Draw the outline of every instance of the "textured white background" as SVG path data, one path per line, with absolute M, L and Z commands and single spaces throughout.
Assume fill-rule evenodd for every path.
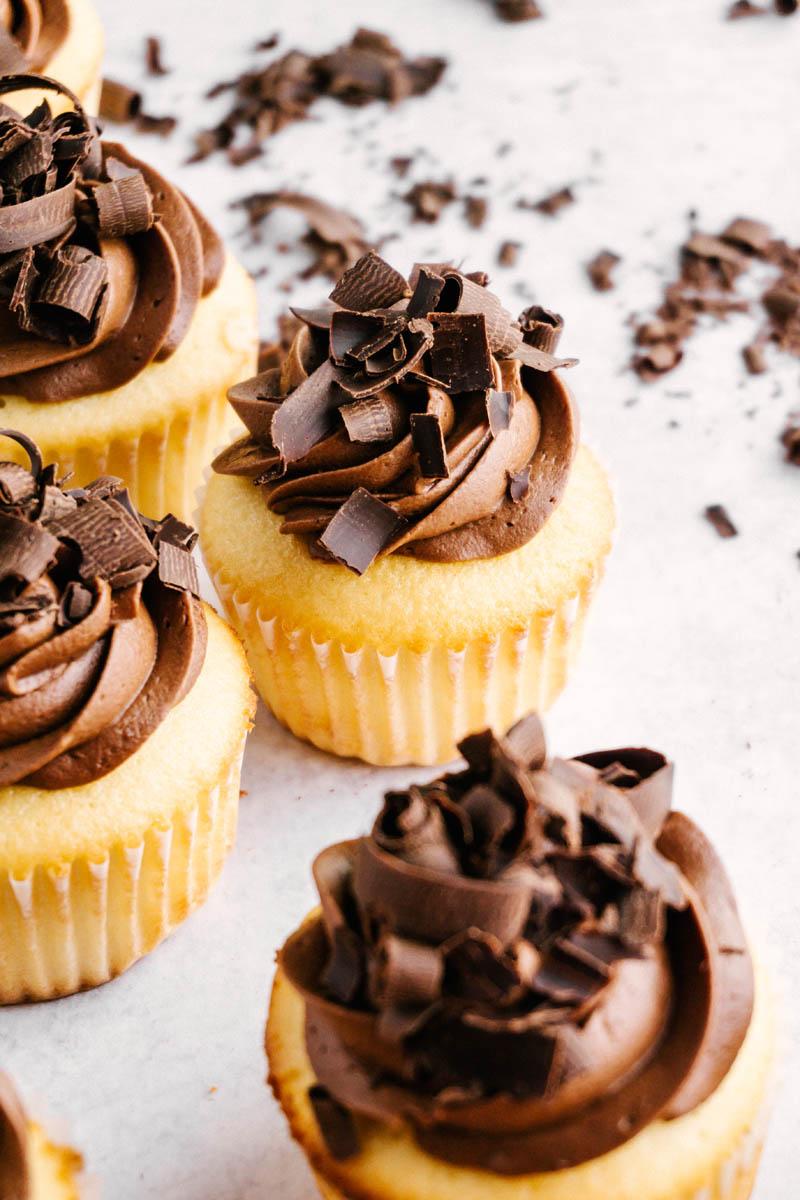
M 800 991 L 797 878 L 800 637 L 800 471 L 783 463 L 777 437 L 790 410 L 800 408 L 797 360 L 775 357 L 768 375 L 750 379 L 738 356 L 754 325 L 739 315 L 690 341 L 683 365 L 658 385 L 643 386 L 627 369 L 630 311 L 654 306 L 693 207 L 709 232 L 739 213 L 767 220 L 795 244 L 800 236 L 796 125 L 800 102 L 800 16 L 724 23 L 722 0 L 543 0 L 549 19 L 516 27 L 497 23 L 486 0 L 295 0 L 223 0 L 98 0 L 107 25 L 109 74 L 145 85 L 149 110 L 179 113 L 182 125 L 170 139 L 134 138 L 135 148 L 177 177 L 254 269 L 270 268 L 258 282 L 265 335 L 288 297 L 277 285 L 304 263 L 274 251 L 303 228 L 292 214 L 273 215 L 261 247 L 245 252 L 241 216 L 227 205 L 249 190 L 307 189 L 360 214 L 373 237 L 400 232 L 384 251 L 402 269 L 420 257 L 449 257 L 492 270 L 496 289 L 514 311 L 535 299 L 566 314 L 565 351 L 582 359 L 570 378 L 583 410 L 585 435 L 613 471 L 622 516 L 618 544 L 590 626 L 581 666 L 549 721 L 550 745 L 561 754 L 640 741 L 662 748 L 678 761 L 677 801 L 707 828 L 728 862 L 747 918 L 768 942 L 787 997 Z M 387 772 L 334 760 L 295 741 L 261 709 L 247 750 L 240 831 L 236 848 L 211 902 L 147 960 L 104 989 L 51 1004 L 0 1012 L 1 1057 L 30 1099 L 67 1118 L 73 1139 L 113 1200 L 311 1200 L 315 1188 L 266 1088 L 262 1036 L 274 951 L 314 900 L 308 863 L 322 845 L 367 830 L 386 785 L 424 772 Z M 192 133 L 225 108 L 200 99 L 207 87 L 252 63 L 251 43 L 280 28 L 283 46 L 323 51 L 347 39 L 359 22 L 392 33 L 409 53 L 444 53 L 452 61 L 441 88 L 392 112 L 379 104 L 358 112 L 321 101 L 309 120 L 270 141 L 264 158 L 237 173 L 219 160 L 184 168 Z M 756 1194 L 759 1200 L 783 1200 L 795 1193 L 800 1056 L 787 1002 L 781 1094 Z M 435 226 L 412 226 L 398 192 L 425 177 L 448 178 L 491 199 L 491 218 L 479 233 L 467 228 L 458 204 Z M 591 291 L 582 264 L 604 245 L 623 256 L 615 292 Z M 535 198 L 570 181 L 578 202 L 554 219 L 514 209 L 518 197 Z M 161 81 L 143 80 L 142 45 L 146 33 L 161 33 L 171 74 Z M 723 542 L 699 515 L 707 503 L 727 504 L 742 536 Z M 494 268 L 497 245 L 508 236 L 526 244 L 516 269 Z M 391 155 L 419 151 L 407 185 L 399 185 L 386 166 Z M 319 280 L 293 292 L 297 303 L 322 296 Z

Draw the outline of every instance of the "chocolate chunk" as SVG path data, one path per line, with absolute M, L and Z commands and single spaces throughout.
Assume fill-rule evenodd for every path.
M 102 86 L 99 105 L 100 114 L 104 119 L 118 123 L 126 123 L 136 118 L 141 110 L 142 102 L 141 92 L 123 83 L 104 77 L 102 81 Z
M 104 237 L 125 237 L 145 231 L 153 225 L 154 219 L 151 193 L 140 172 L 136 172 L 119 179 L 99 184 L 91 190 L 91 198 L 96 207 L 99 231 Z
M 496 13 L 501 20 L 511 23 L 517 23 L 529 20 L 542 18 L 544 14 L 535 0 L 494 0 Z
M 402 198 L 413 208 L 413 220 L 431 223 L 438 221 L 444 208 L 456 199 L 456 193 L 454 185 L 449 182 L 437 182 L 431 180 L 415 184 Z
M 721 538 L 728 538 L 737 536 L 738 531 L 733 523 L 724 507 L 720 505 L 710 505 L 704 511 L 704 516 L 713 526 Z
M 550 193 L 536 201 L 520 200 L 517 206 L 523 209 L 529 209 L 550 216 L 554 216 L 563 208 L 575 202 L 575 196 L 570 186 L 565 186 Z
M 498 264 L 505 267 L 514 267 L 516 264 L 521 243 L 513 241 L 504 241 L 500 246 L 498 252 Z
M 336 1100 L 326 1088 L 319 1084 L 313 1084 L 307 1092 L 319 1129 L 329 1153 L 334 1160 L 343 1161 L 357 1154 L 361 1149 L 356 1125 L 350 1110 Z
M 436 413 L 412 413 L 410 417 L 411 432 L 421 476 L 427 479 L 435 479 L 448 478 L 450 474 L 441 424 Z
M 157 563 L 157 556 L 141 526 L 117 500 L 96 496 L 81 504 L 71 512 L 56 518 L 49 523 L 48 530 L 58 537 L 75 544 L 81 553 L 79 575 L 87 583 L 97 577 L 107 580 L 113 588 L 124 587 L 146 577 Z
M 487 394 L 486 400 L 490 431 L 493 437 L 509 428 L 514 401 L 514 394 L 510 391 L 497 391 L 491 388 Z
M 602 250 L 587 265 L 587 272 L 594 288 L 599 291 L 610 290 L 614 285 L 612 277 L 613 268 L 620 262 L 619 256 L 608 250 Z
M 465 213 L 468 224 L 475 229 L 481 228 L 484 224 L 488 215 L 488 202 L 486 198 L 472 195 L 467 195 L 464 200 L 465 208 Z
M 787 425 L 782 434 L 780 439 L 786 451 L 786 461 L 792 463 L 797 466 L 800 466 L 800 424 L 790 421 Z
M 490 387 L 494 378 L 489 344 L 486 334 L 486 322 L 483 313 L 438 313 L 430 314 L 434 332 L 433 344 L 430 350 L 430 364 L 431 374 L 446 391 L 457 393 Z
M 58 549 L 57 538 L 40 526 L 6 513 L 0 513 L 0 582 L 5 583 L 8 579 L 18 580 L 29 584 L 35 582 L 54 560 Z
M 156 76 L 162 76 L 169 73 L 169 69 L 164 66 L 162 58 L 162 45 L 160 39 L 154 36 L 147 36 L 145 43 L 145 60 L 146 70 L 149 75 Z
M 376 498 L 363 488 L 357 488 L 336 512 L 319 540 L 324 548 L 338 561 L 359 575 L 364 573 L 375 559 L 395 537 L 403 525 L 403 521 L 392 508 Z

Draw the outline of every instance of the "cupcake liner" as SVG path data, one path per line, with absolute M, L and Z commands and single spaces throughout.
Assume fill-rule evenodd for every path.
M 196 492 L 202 481 L 204 469 L 218 448 L 238 426 L 222 389 L 219 394 L 199 398 L 191 409 L 179 412 L 171 420 L 138 430 L 133 434 L 116 436 L 108 443 L 98 445 L 91 437 L 91 429 L 87 430 L 88 437 L 77 444 L 48 438 L 46 432 L 37 437 L 44 463 L 56 462 L 62 475 L 71 474 L 70 486 L 83 486 L 103 475 L 118 476 L 124 480 L 135 506 L 146 515 L 159 518 L 169 511 L 183 520 L 190 520 L 196 508 Z M 11 449 L 8 456 L 24 461 L 24 457 Z
M 205 900 L 235 840 L 243 743 L 214 784 L 198 794 L 195 806 L 153 824 L 136 843 L 111 845 L 101 858 L 80 857 L 57 865 L 38 865 L 23 876 L 0 870 L 0 1004 L 52 998 L 108 982 L 150 951 Z
M 492 638 L 477 638 L 458 647 L 434 646 L 421 652 L 404 646 L 388 654 L 371 644 L 347 645 L 337 639 L 318 641 L 309 629 L 289 627 L 248 591 L 208 564 L 227 617 L 244 643 L 259 692 L 276 717 L 296 735 L 340 756 L 353 756 L 378 765 L 435 764 L 455 758 L 459 741 L 468 733 L 488 726 L 503 731 L 525 712 L 549 708 L 560 693 L 579 651 L 587 611 L 603 571 L 596 568 L 556 610 L 536 613 L 525 627 L 504 629 Z

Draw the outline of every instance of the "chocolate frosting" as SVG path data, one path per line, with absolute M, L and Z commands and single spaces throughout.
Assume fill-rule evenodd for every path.
M 0 72 L 4 73 L 29 70 L 41 71 L 66 41 L 70 20 L 67 0 L 0 0 Z
M 75 108 L 53 118 L 45 101 L 24 119 L 5 107 L 0 112 L 0 392 L 39 402 L 53 402 L 111 390 L 126 384 L 150 363 L 168 358 L 184 338 L 199 300 L 217 285 L 224 263 L 224 249 L 210 225 L 179 190 L 117 143 L 100 142 L 97 128 L 70 91 L 57 82 L 33 75 L 13 75 L 0 78 L 0 94 L 32 87 L 51 89 L 67 96 Z
M 218 473 L 248 476 L 263 490 L 268 506 L 283 517 L 281 531 L 305 538 L 314 557 L 342 563 L 361 575 L 376 558 L 398 551 L 435 562 L 495 557 L 524 545 L 540 530 L 562 498 L 578 441 L 578 421 L 569 394 L 554 372 L 576 360 L 553 357 L 561 320 L 543 309 L 528 309 L 515 323 L 486 286 L 483 274 L 466 275 L 446 264 L 418 264 L 408 281 L 371 250 L 343 275 L 323 309 L 293 310 L 303 325 L 283 363 L 229 390 L 229 399 L 250 432 L 218 456 L 213 465 Z
M 48 789 L 75 787 L 106 775 L 135 752 L 190 689 L 203 665 L 207 632 L 191 551 L 197 533 L 171 515 L 156 523 L 136 513 L 120 480 L 105 476 L 85 488 L 65 489 L 53 464 L 44 468 L 36 445 L 22 433 L 0 429 L 0 435 L 21 443 L 30 457 L 30 470 L 12 462 L 0 462 L 0 785 L 23 783 Z
M 4 1200 L 30 1200 L 32 1186 L 28 1147 L 28 1128 L 26 1116 L 16 1092 L 9 1078 L 0 1071 L 0 1197 Z
M 628 748 L 548 762 L 540 719 L 530 714 L 501 738 L 486 730 L 461 742 L 466 769 L 404 792 L 389 792 L 371 835 L 324 850 L 313 866 L 322 908 L 290 938 L 279 955 L 282 968 L 306 1001 L 306 1047 L 319 1084 L 342 1131 L 341 1107 L 386 1123 L 407 1122 L 423 1149 L 444 1160 L 510 1175 L 564 1169 L 612 1150 L 657 1118 L 672 1118 L 692 1109 L 712 1093 L 728 1071 L 744 1039 L 752 1013 L 754 973 L 729 883 L 714 848 L 688 817 L 671 811 L 672 766 L 654 750 Z

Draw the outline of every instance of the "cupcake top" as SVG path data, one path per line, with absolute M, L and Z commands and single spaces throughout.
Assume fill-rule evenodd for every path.
M 488 287 L 484 273 L 465 274 L 447 264 L 417 264 L 408 281 L 371 250 L 344 274 L 322 309 L 293 310 L 302 325 L 283 363 L 230 390 L 229 399 L 250 432 L 214 460 L 216 472 L 250 477 L 263 490 L 268 506 L 283 517 L 281 531 L 304 538 L 313 557 L 343 564 L 361 575 L 377 557 L 398 552 L 437 562 L 495 557 L 527 543 L 545 523 L 563 495 L 578 440 L 577 418 L 568 393 L 553 371 L 576 361 L 553 356 L 563 322 L 559 316 L 537 307 L 527 309 L 515 323 Z
M 65 489 L 53 465 L 44 467 L 36 445 L 20 432 L 0 430 L 25 448 L 30 458 L 30 470 L 12 462 L 0 462 L 0 786 L 21 783 L 48 789 L 75 787 L 103 776 L 132 755 L 190 689 L 204 662 L 207 632 L 191 551 L 196 533 L 170 514 L 158 523 L 138 515 L 119 479 L 104 476 L 85 488 Z
M 0 72 L 22 71 L 30 69 L 41 70 L 65 42 L 69 29 L 70 18 L 67 0 L 0 0 Z
M 50 89 L 68 96 L 75 109 L 53 117 L 45 101 L 24 118 L 0 105 L 0 393 L 50 403 L 120 388 L 152 362 L 165 360 L 176 350 L 187 331 L 199 299 L 217 285 L 224 262 L 224 249 L 213 229 L 182 193 L 148 165 L 131 156 L 122 145 L 100 141 L 95 122 L 85 114 L 74 94 L 57 82 L 32 75 L 11 75 L 0 78 L 0 95 L 30 87 Z
M 752 965 L 728 879 L 712 845 L 688 817 L 671 809 L 672 765 L 651 749 L 621 749 L 548 762 L 540 720 L 531 714 L 501 738 L 486 730 L 460 743 L 467 769 L 404 792 L 389 792 L 370 836 L 330 847 L 313 864 L 322 907 L 288 940 L 279 957 L 283 969 L 306 1000 L 306 1046 L 318 1081 L 310 1097 L 332 1154 L 343 1158 L 359 1147 L 352 1111 L 389 1123 L 408 1121 L 423 1149 L 448 1161 L 505 1174 L 558 1170 L 601 1155 L 631 1138 L 652 1120 L 678 1117 L 708 1098 L 728 1071 L 745 1037 L 754 1003 Z
M 31 1186 L 27 1119 L 18 1096 L 9 1078 L 0 1070 L 0 1196 L 5 1200 L 28 1200 Z

